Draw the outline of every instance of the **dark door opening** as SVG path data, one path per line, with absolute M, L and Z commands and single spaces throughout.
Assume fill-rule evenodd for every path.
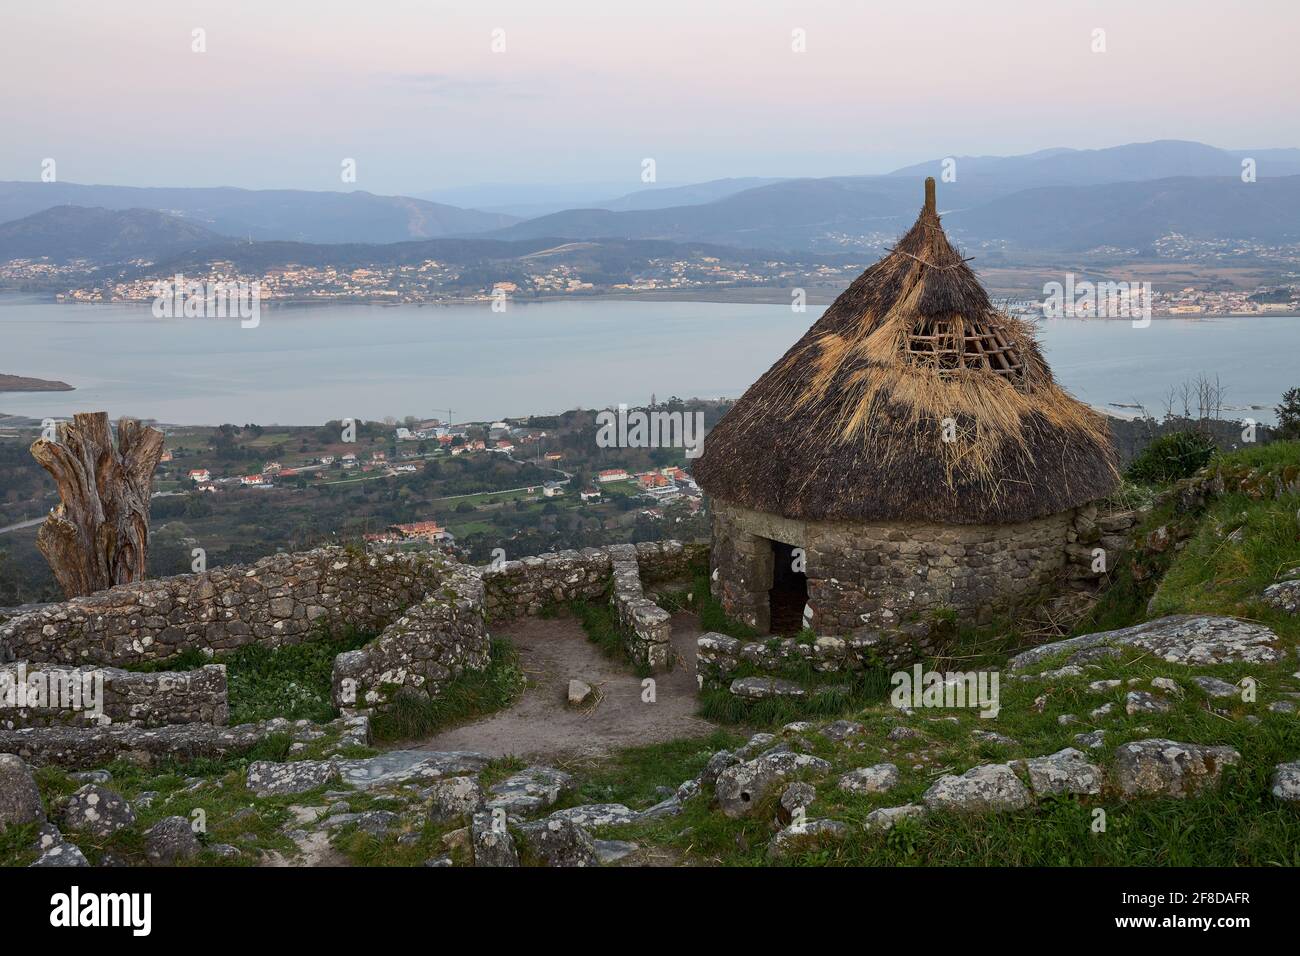
M 770 633 L 781 635 L 793 635 L 801 631 L 804 611 L 808 598 L 806 574 L 801 570 L 795 570 L 794 546 L 773 541 L 773 585 L 769 592 L 770 622 Z

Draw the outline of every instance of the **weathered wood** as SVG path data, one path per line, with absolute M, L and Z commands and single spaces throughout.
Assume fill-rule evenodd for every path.
M 58 423 L 55 440 L 39 439 L 31 446 L 31 455 L 54 477 L 61 501 L 38 531 L 36 542 L 68 598 L 145 578 L 149 536 L 149 506 L 154 472 L 162 454 L 164 437 L 160 431 L 125 417 L 118 422 L 116 448 L 106 412 L 76 414 L 72 422 Z

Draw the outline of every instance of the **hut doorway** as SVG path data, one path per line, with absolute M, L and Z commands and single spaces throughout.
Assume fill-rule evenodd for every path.
M 777 541 L 772 541 L 773 557 L 772 587 L 769 592 L 770 633 L 778 635 L 795 635 L 802 629 L 804 610 L 808 600 L 807 576 L 803 570 L 795 570 L 794 546 Z

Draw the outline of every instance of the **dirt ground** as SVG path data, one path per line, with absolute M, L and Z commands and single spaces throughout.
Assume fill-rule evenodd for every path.
M 642 702 L 642 682 L 624 660 L 607 658 L 586 636 L 578 620 L 571 618 L 546 619 L 528 618 L 493 632 L 514 642 L 530 686 L 509 709 L 446 731 L 406 747 L 427 750 L 473 750 L 496 756 L 514 755 L 524 758 L 593 757 L 621 748 L 710 733 L 716 726 L 693 715 L 696 709 L 695 642 L 701 632 L 694 614 L 677 614 L 672 619 L 672 642 L 679 659 L 672 671 L 655 675 L 656 702 Z M 571 678 L 583 679 L 604 695 L 597 706 L 585 712 L 566 706 L 568 682 Z

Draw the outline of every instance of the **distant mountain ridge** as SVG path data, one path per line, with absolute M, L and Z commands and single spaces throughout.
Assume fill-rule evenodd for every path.
M 956 157 L 954 181 L 940 184 L 939 201 L 963 240 L 1001 240 L 1026 247 L 1066 249 L 1142 244 L 1170 231 L 1204 237 L 1294 241 L 1300 201 L 1289 181 L 1300 173 L 1300 150 L 1256 150 L 1256 183 L 1241 179 L 1243 153 L 1184 141 L 1159 141 L 1097 150 L 1052 149 L 1018 157 Z M 545 235 L 577 239 L 614 237 L 698 241 L 780 250 L 828 252 L 843 247 L 844 238 L 871 234 L 898 235 L 915 219 L 923 176 L 943 176 L 942 159 L 882 175 L 783 180 L 706 203 L 647 210 L 575 209 L 527 220 L 488 234 L 494 238 L 523 239 Z M 1139 208 L 1152 212 L 1144 226 L 1131 222 Z M 1044 221 L 1047 209 L 1058 210 L 1054 228 Z
M 228 241 L 226 237 L 191 222 L 148 209 L 114 210 L 67 205 L 53 207 L 17 220 L 0 224 L 0 261 L 21 258 L 46 258 L 61 263 L 82 258 L 102 263 L 173 256 L 187 250 L 197 250 Z
M 9 181 L 0 183 L 0 222 L 15 220 L 52 207 L 69 204 L 113 210 L 142 209 L 164 213 L 219 234 L 257 239 L 277 239 L 313 242 L 389 242 L 473 233 L 501 228 L 518 220 L 501 213 L 487 213 L 400 196 L 381 196 L 362 191 L 248 190 L 229 187 L 207 188 L 157 188 Z

